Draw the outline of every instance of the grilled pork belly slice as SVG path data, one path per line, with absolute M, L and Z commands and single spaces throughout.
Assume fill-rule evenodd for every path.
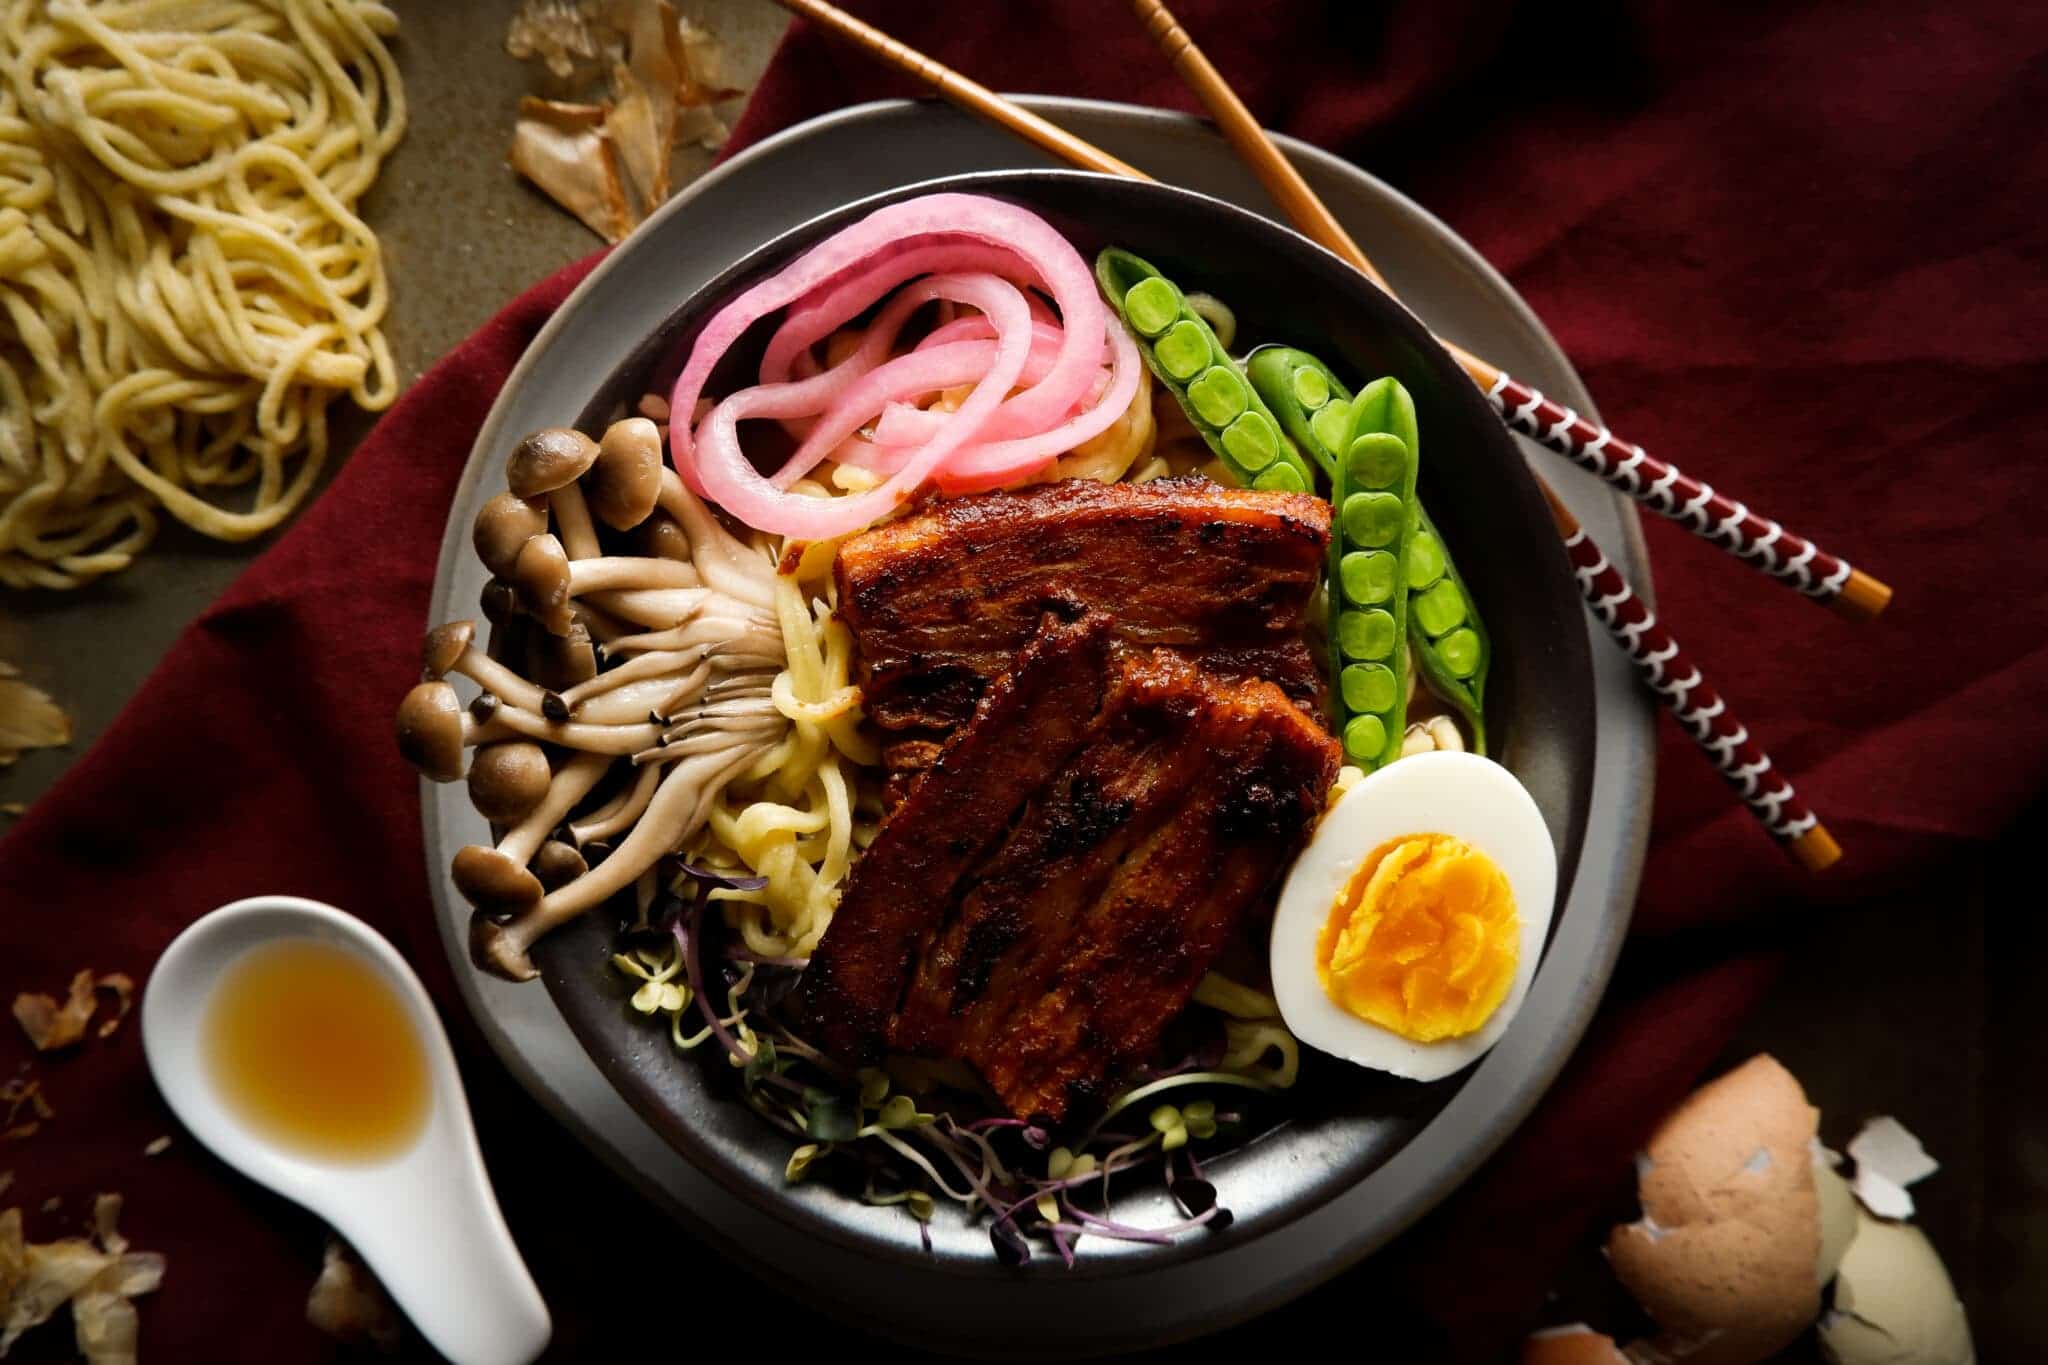
M 855 866 L 834 921 L 814 953 L 800 983 L 802 1005 L 814 1042 L 847 1061 L 872 1061 L 880 1055 L 918 955 L 941 926 L 958 887 L 1006 833 L 1022 792 L 1029 793 L 1059 773 L 1082 743 L 1103 701 L 1111 641 L 1106 621 L 1097 616 L 1077 623 L 1048 622 L 1018 658 L 1017 666 L 988 689 L 974 717 L 926 772 L 927 781 L 909 792 Z
M 965 723 L 982 693 L 1009 665 L 1050 609 L 1072 620 L 1093 610 L 1107 613 L 1118 641 L 1200 656 L 1223 676 L 1273 680 L 1313 714 L 1320 714 L 1323 681 L 1301 637 L 1306 610 L 1320 578 L 1329 534 L 1330 506 L 1316 497 L 1228 488 L 1196 477 L 1133 485 L 1065 480 L 1014 491 L 940 501 L 847 541 L 837 554 L 838 612 L 857 639 L 866 712 L 881 728 L 929 741 Z M 924 751 L 906 749 L 897 757 L 912 762 Z
M 969 1059 L 1012 1113 L 1055 1123 L 1100 1101 L 1117 1077 L 1149 1056 L 1195 986 L 1306 841 L 1337 770 L 1340 751 L 1317 722 L 1268 681 L 1224 679 L 1174 652 L 1109 645 L 1116 623 L 1095 613 L 1074 624 L 1049 624 L 909 791 L 858 864 L 803 983 L 810 1030 L 843 1057 L 866 1060 L 886 1050 Z

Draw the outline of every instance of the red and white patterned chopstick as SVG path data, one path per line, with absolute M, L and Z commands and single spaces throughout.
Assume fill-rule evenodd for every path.
M 1841 857 L 1839 846 L 1712 685 L 1585 531 L 1573 521 L 1563 543 L 1585 600 L 1645 680 L 1769 832 L 1810 871 L 1821 871 Z
M 1635 500 L 1809 597 L 1825 602 L 1852 619 L 1869 619 L 1883 610 L 1892 593 L 1887 586 L 1834 555 L 1614 435 L 1483 360 L 1452 346 L 1452 353 L 1479 384 L 1506 425 L 1557 452 Z

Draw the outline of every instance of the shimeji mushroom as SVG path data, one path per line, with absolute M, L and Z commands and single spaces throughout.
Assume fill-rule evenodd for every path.
M 528 953 L 533 943 L 552 929 L 611 899 L 698 831 L 722 789 L 769 746 L 758 742 L 731 745 L 676 762 L 668 768 L 645 813 L 607 858 L 576 879 L 541 895 L 539 881 L 526 873 L 533 886 L 512 882 L 481 848 L 468 859 L 473 868 L 489 868 L 489 875 L 475 878 L 479 893 L 491 893 L 488 901 L 472 900 L 478 906 L 471 923 L 471 955 L 477 966 L 519 982 L 538 975 Z M 526 897 L 521 903 L 495 893 L 514 890 Z M 458 853 L 458 864 L 473 850 Z
M 494 825 L 512 825 L 524 818 L 546 797 L 553 776 L 546 753 L 538 744 L 525 740 L 498 742 L 481 746 L 471 761 L 466 781 L 472 805 Z
M 694 588 L 698 579 L 693 567 L 668 559 L 617 556 L 570 559 L 561 540 L 546 534 L 531 537 L 520 550 L 509 577 L 523 608 L 553 634 L 566 635 L 574 621 L 570 600 L 585 593 L 613 590 Z
M 551 721 L 542 713 L 499 703 L 491 707 L 487 721 L 498 729 L 495 736 L 517 735 L 592 754 L 626 755 L 638 752 L 648 744 L 659 743 L 660 723 L 645 721 L 629 724 L 611 724 Z
M 685 486 L 673 468 L 663 468 L 659 506 L 681 526 L 690 546 L 691 560 L 707 585 L 731 597 L 772 614 L 775 609 L 773 566 L 764 557 L 727 532 L 707 506 Z
M 587 872 L 588 864 L 581 852 L 571 844 L 558 840 L 552 840 L 542 846 L 535 856 L 530 869 L 545 892 L 554 890 L 573 881 Z
M 401 755 L 424 775 L 434 782 L 453 782 L 463 777 L 465 767 L 464 750 L 471 745 L 505 737 L 506 732 L 491 722 L 478 722 L 463 708 L 453 688 L 443 681 L 428 681 L 416 685 L 401 702 L 396 717 L 396 739 Z
M 578 481 L 596 460 L 599 448 L 588 436 L 568 428 L 548 428 L 528 434 L 515 448 L 507 463 L 507 483 L 512 496 L 549 505 L 562 544 L 571 558 L 597 558 L 602 552 Z
M 630 544 L 636 553 L 643 556 L 667 558 L 683 561 L 691 561 L 691 547 L 687 536 L 679 524 L 664 512 L 657 511 L 641 523 L 630 538 Z
M 548 507 L 519 498 L 509 491 L 493 496 L 480 510 L 473 525 L 472 544 L 479 558 L 494 576 L 501 578 L 508 574 L 520 550 L 529 538 L 549 531 Z
M 597 675 L 598 669 L 596 647 L 585 618 L 580 615 L 566 634 L 558 636 L 542 630 L 534 631 L 529 639 L 527 658 L 528 670 L 536 684 L 551 693 L 574 687 Z M 557 715 L 544 705 L 542 709 L 552 719 L 565 719 L 566 715 Z
M 568 841 L 579 848 L 608 839 L 630 827 L 644 812 L 660 780 L 662 767 L 656 763 L 642 766 L 632 782 L 623 787 L 611 801 L 566 826 Z
M 696 615 L 684 623 L 671 628 L 615 638 L 603 647 L 607 657 L 653 652 L 685 650 L 704 645 L 719 646 L 721 656 L 746 654 L 779 662 L 783 656 L 780 627 L 773 619 L 750 609 L 728 616 Z
M 630 418 L 612 424 L 599 443 L 599 452 L 589 474 L 588 503 L 598 518 L 617 531 L 629 531 L 644 522 L 654 510 L 660 494 L 663 459 L 659 429 L 647 418 Z
M 516 596 L 509 583 L 493 577 L 479 593 L 479 607 L 491 627 L 486 650 L 490 657 L 502 663 L 525 662 L 529 638 L 546 633 L 528 629 L 531 624 L 518 607 Z
M 445 623 L 428 632 L 422 648 L 422 681 L 436 681 L 454 673 L 469 677 L 484 691 L 506 702 L 532 710 L 541 709 L 544 691 L 474 645 L 475 623 L 471 619 Z
M 786 739 L 789 724 L 774 702 L 773 683 L 785 660 L 771 557 L 735 537 L 664 463 L 660 429 L 633 417 L 611 425 L 600 442 L 564 427 L 536 432 L 521 441 L 506 462 L 508 491 L 488 501 L 473 525 L 473 547 L 493 576 L 479 601 L 492 627 L 490 649 L 478 649 L 473 622 L 451 622 L 430 633 L 423 650 L 424 678 L 399 708 L 400 750 L 436 781 L 462 777 L 464 747 L 485 744 L 469 767 L 471 800 L 493 827 L 496 844 L 466 846 L 454 860 L 452 879 L 476 908 L 471 942 L 478 965 L 518 980 L 534 975 L 527 949 L 546 930 L 632 887 L 648 895 L 656 862 L 696 834 L 723 788 Z M 458 673 L 484 690 L 465 713 L 448 679 Z M 590 797 L 624 759 L 628 769 L 602 799 Z

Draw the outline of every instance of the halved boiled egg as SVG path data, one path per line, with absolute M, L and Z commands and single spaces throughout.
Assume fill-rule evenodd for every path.
M 1415 1080 L 1438 1080 L 1472 1063 L 1497 1041 L 1522 1003 L 1544 944 L 1556 888 L 1556 852 L 1541 813 L 1528 793 L 1504 767 L 1468 752 L 1436 751 L 1408 756 L 1360 780 L 1333 805 L 1290 872 L 1275 914 L 1270 949 L 1274 993 L 1287 1027 L 1306 1044 L 1356 1063 Z

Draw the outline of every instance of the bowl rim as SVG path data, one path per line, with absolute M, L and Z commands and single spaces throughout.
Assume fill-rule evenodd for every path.
M 1245 231 L 1267 238 L 1294 256 L 1279 269 L 1325 271 L 1351 292 L 1379 326 L 1393 330 L 1431 366 L 1443 371 L 1451 403 L 1467 406 L 1493 455 L 1475 457 L 1515 471 L 1506 477 L 1523 519 L 1549 526 L 1548 511 L 1514 440 L 1445 350 L 1407 308 L 1366 283 L 1342 259 L 1283 225 L 1208 193 L 1064 168 L 978 171 L 927 179 L 851 200 L 796 224 L 759 243 L 669 308 L 658 332 L 643 339 L 605 379 L 648 364 L 680 317 L 685 331 L 817 239 L 889 203 L 942 191 L 1001 195 L 1005 189 L 1040 184 L 1099 184 L 1107 191 L 1199 205 L 1199 211 L 1235 220 Z M 661 1097 L 630 1062 L 616 1054 L 563 992 L 588 991 L 589 958 L 567 952 L 575 925 L 536 949 L 547 990 L 587 1054 L 623 1098 L 660 1137 L 729 1193 L 804 1234 L 904 1267 L 956 1277 L 1015 1279 L 1021 1271 L 1001 1265 L 992 1257 L 931 1256 L 910 1243 L 878 1236 L 819 1209 L 787 1188 L 772 1188 L 733 1161 Z M 1327 1171 L 1242 1214 L 1231 1230 L 1229 1243 L 1239 1247 L 1279 1230 L 1315 1206 L 1350 1190 L 1424 1135 L 1456 1094 L 1453 1088 L 1392 1153 Z M 1149 1272 L 1207 1255 L 1215 1239 L 1188 1237 L 1163 1245 L 1082 1257 L 1070 1271 L 1041 1256 L 1020 1269 L 1025 1276 L 1051 1272 L 1079 1278 L 1118 1278 Z M 1567 814 L 1568 838 L 1558 846 L 1558 885 L 1550 933 L 1554 936 L 1571 895 L 1589 824 L 1593 766 L 1590 757 L 1574 765 Z M 1573 690 L 1581 733 L 1596 734 L 1598 724 L 1587 639 L 1575 632 L 1562 645 L 1571 658 L 1555 664 L 1584 682 Z M 1562 545 L 1556 549 L 1552 575 L 1560 584 L 1572 581 Z M 1489 1150 L 1518 1125 L 1518 1115 L 1489 1134 Z M 1265 1144 L 1262 1138 L 1221 1159 L 1227 1163 Z M 574 959 L 575 980 L 550 964 Z M 1476 1072 L 1476 1065 L 1446 1084 L 1461 1087 Z M 593 416 L 594 397 L 578 417 L 581 425 Z

